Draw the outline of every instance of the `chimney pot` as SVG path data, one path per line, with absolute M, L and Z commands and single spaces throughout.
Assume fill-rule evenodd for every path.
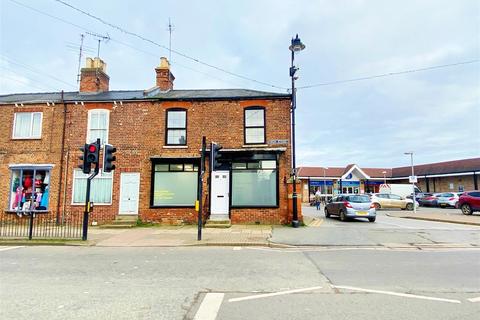
M 161 91 L 165 91 L 172 90 L 173 88 L 173 82 L 175 78 L 171 72 L 170 69 L 170 64 L 167 58 L 165 57 L 161 57 L 160 61 L 160 65 L 156 68 L 155 67 L 156 75 L 156 86 L 160 88 Z
M 98 57 L 93 58 L 87 57 L 85 67 L 81 69 L 80 92 L 103 92 L 109 90 L 109 77 L 106 73 L 106 63 Z

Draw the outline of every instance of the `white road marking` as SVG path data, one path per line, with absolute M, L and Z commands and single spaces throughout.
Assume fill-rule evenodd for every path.
M 436 247 L 433 246 L 429 247 L 416 246 L 400 247 L 393 247 L 386 245 L 387 246 L 369 247 L 344 247 L 340 248 L 334 247 L 307 248 L 303 247 L 293 248 L 285 248 L 285 249 L 261 247 L 246 247 L 245 249 L 249 250 L 266 251 L 270 252 L 289 253 L 314 252 L 325 252 L 348 251 L 357 251 L 361 250 L 370 251 L 393 251 L 395 252 L 400 251 L 404 252 L 407 251 L 411 251 L 419 253 L 430 252 L 448 252 L 471 251 L 480 251 L 480 248 L 476 247 L 452 247 L 454 248 Z
M 233 247 L 233 250 L 236 251 L 243 249 L 240 247 Z
M 477 298 L 474 298 L 466 299 L 471 302 L 480 302 L 480 297 L 475 297 Z
M 313 287 L 298 289 L 283 291 L 265 294 L 262 294 L 249 296 L 237 298 L 233 298 L 228 300 L 230 302 L 235 302 L 248 300 L 264 298 L 269 297 L 282 295 L 300 292 L 311 291 L 323 288 L 320 286 L 316 286 L 318 287 Z
M 204 298 L 196 314 L 195 315 L 194 320 L 215 320 L 224 297 L 224 293 L 207 293 Z
M 5 251 L 21 248 L 25 247 L 23 246 L 15 246 L 11 247 L 6 247 L 0 248 L 0 251 Z
M 365 289 L 356 287 L 344 286 L 338 286 L 332 285 L 332 288 L 343 289 L 355 291 L 359 291 L 373 293 L 374 293 L 397 296 L 409 298 L 413 298 L 420 299 L 437 301 L 453 303 L 461 303 L 461 301 L 457 300 L 440 298 L 434 297 L 425 296 L 410 294 L 379 290 Z

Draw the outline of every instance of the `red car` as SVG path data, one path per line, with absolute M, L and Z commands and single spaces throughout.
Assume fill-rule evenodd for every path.
M 465 192 L 460 196 L 457 205 L 457 207 L 461 209 L 463 214 L 467 215 L 471 215 L 474 211 L 480 211 L 480 191 L 474 190 L 476 191 L 471 191 Z

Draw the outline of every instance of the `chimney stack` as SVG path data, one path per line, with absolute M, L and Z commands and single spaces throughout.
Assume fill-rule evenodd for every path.
M 106 73 L 106 63 L 102 60 L 97 57 L 93 59 L 91 58 L 86 58 L 86 66 L 81 69 L 80 92 L 103 92 L 109 90 L 109 77 Z
M 170 64 L 166 57 L 161 57 L 160 61 L 160 65 L 156 68 L 155 67 L 156 75 L 156 86 L 160 88 L 161 91 L 165 91 L 172 90 L 173 88 L 173 82 L 175 78 L 171 72 L 170 71 Z

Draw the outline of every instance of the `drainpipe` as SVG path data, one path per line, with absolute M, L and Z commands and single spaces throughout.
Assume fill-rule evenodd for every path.
M 63 105 L 63 120 L 62 137 L 61 144 L 60 165 L 60 169 L 58 187 L 57 205 L 57 209 L 56 220 L 57 224 L 61 221 L 63 224 L 63 210 L 62 213 L 62 219 L 60 219 L 60 199 L 62 192 L 62 181 L 64 162 L 65 137 L 66 129 L 66 114 L 67 108 L 66 104 L 64 100 L 64 92 L 62 89 L 61 94 L 61 101 Z

